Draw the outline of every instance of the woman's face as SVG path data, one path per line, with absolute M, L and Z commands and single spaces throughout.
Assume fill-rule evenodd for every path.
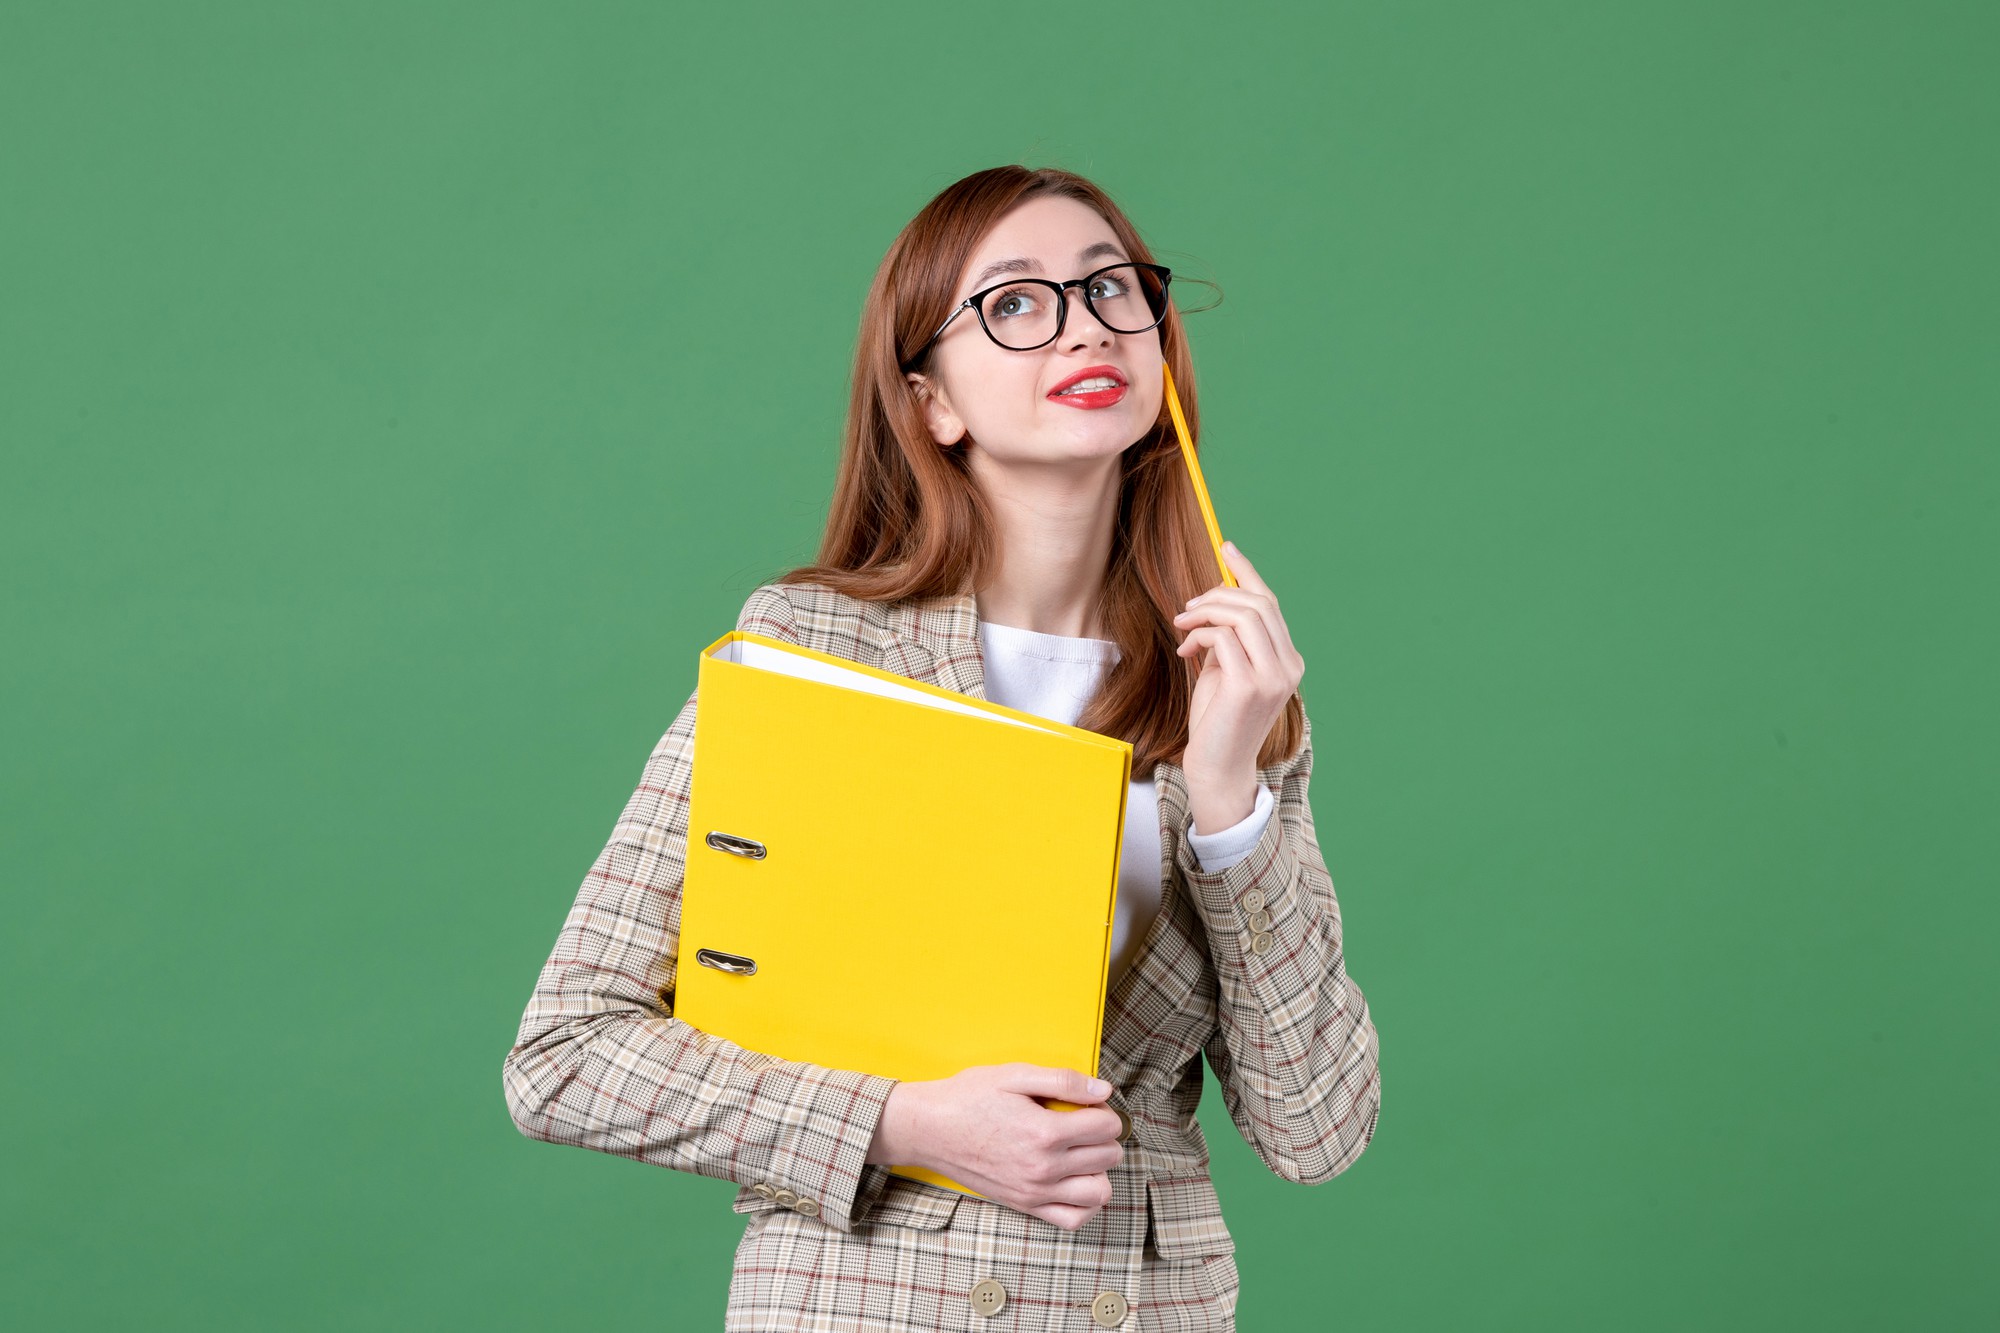
M 932 348 L 928 367 L 907 377 L 913 385 L 928 381 L 930 391 L 921 397 L 931 433 L 940 445 L 974 444 L 998 462 L 1055 463 L 1115 457 L 1143 437 L 1160 418 L 1162 352 L 1158 327 L 1137 334 L 1114 332 L 1098 320 L 1074 287 L 1063 294 L 1069 305 L 1060 336 L 1046 346 L 1027 351 L 1004 349 L 989 338 L 973 309 L 961 313 Z M 1129 258 L 1108 223 L 1091 207 L 1073 199 L 1045 195 L 1025 202 L 1003 217 L 975 251 L 953 294 L 953 304 L 1016 275 L 1067 281 Z M 1079 395 L 1057 395 L 1082 372 L 1101 372 L 1118 381 L 1123 390 Z M 1038 300 L 1053 295 L 1042 287 Z

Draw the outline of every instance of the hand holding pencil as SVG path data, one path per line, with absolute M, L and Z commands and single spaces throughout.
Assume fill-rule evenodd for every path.
M 1166 397 L 1222 577 L 1222 584 L 1194 597 L 1172 623 L 1184 635 L 1177 652 L 1184 657 L 1199 653 L 1203 662 L 1192 697 L 1188 742 L 1182 756 L 1196 831 L 1210 834 L 1246 818 L 1254 805 L 1256 761 L 1264 740 L 1300 684 L 1305 664 L 1292 639 L 1275 593 L 1233 543 L 1223 542 L 1168 366 L 1163 363 Z

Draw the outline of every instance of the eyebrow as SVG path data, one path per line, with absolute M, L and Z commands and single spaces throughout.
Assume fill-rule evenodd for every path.
M 972 285 L 972 291 L 982 290 L 991 279 L 1005 273 L 1039 272 L 1042 268 L 1038 261 L 1022 258 L 1014 258 L 997 261 L 989 265 L 981 272 Z M 1079 252 L 1078 259 L 1081 263 L 1100 256 L 1126 257 L 1117 245 L 1107 242 L 1098 242 Z

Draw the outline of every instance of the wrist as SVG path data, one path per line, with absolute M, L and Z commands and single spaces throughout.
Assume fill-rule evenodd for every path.
M 1252 814 L 1256 806 L 1257 781 L 1255 767 L 1251 767 L 1223 776 L 1200 774 L 1187 775 L 1189 810 L 1192 820 L 1192 832 L 1205 836 L 1224 831 L 1240 823 Z
M 924 1140 L 923 1095 L 917 1082 L 899 1081 L 888 1095 L 864 1161 L 868 1164 L 893 1165 L 924 1165 L 922 1147 Z

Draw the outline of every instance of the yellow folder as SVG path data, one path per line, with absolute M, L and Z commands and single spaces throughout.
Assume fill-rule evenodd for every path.
M 733 631 L 700 656 L 689 827 L 674 1012 L 693 1026 L 772 1056 L 908 1080 L 942 1079 L 970 1065 L 1022 1061 L 1096 1073 L 1131 752 L 1129 743 L 751 632 Z M 921 1167 L 894 1165 L 892 1172 L 975 1195 L 976 1191 Z

